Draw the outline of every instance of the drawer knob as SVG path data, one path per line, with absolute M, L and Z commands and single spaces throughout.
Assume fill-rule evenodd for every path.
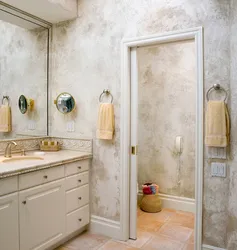
M 77 198 L 80 200 L 83 198 L 81 197 Z
M 77 219 L 81 222 L 83 220 L 81 219 Z
M 26 203 L 26 201 L 24 201 L 21 203 L 25 205 Z
M 81 180 L 78 180 L 78 182 L 81 182 Z
M 46 179 L 49 177 L 46 175 L 43 177 Z
M 78 166 L 78 169 L 81 169 L 81 166 Z

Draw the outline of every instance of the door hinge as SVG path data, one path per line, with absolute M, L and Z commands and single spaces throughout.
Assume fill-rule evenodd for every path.
M 131 149 L 131 154 L 133 155 L 137 155 L 137 146 L 132 146 Z

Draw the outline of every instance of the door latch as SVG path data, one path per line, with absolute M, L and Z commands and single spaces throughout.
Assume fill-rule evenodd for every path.
M 137 146 L 132 146 L 131 149 L 131 154 L 133 155 L 137 155 Z

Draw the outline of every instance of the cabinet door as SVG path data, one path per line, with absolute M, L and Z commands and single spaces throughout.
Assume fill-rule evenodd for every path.
M 31 250 L 35 249 L 40 250 L 45 250 L 50 246 L 54 244 L 63 238 L 65 234 L 65 180 L 61 180 L 46 184 L 20 192 L 19 196 L 20 226 L 20 250 Z
M 19 224 L 18 217 L 18 195 L 19 194 L 15 193 L 14 194 L 8 195 L 1 197 L 0 198 L 0 249 L 9 250 L 19 250 L 19 233 L 18 222 Z

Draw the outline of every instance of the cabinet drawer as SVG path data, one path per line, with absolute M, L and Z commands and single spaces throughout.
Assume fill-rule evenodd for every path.
M 83 173 L 82 173 L 67 177 L 66 180 L 66 190 L 70 190 L 71 189 L 76 188 L 83 185 L 88 184 L 89 180 L 89 173 L 88 171 Z
M 18 190 L 18 181 L 17 176 L 12 176 L 14 177 L 11 177 L 0 179 L 0 196 L 7 194 L 12 193 Z
M 82 161 L 78 161 L 66 164 L 65 166 L 65 170 L 66 176 L 72 175 L 82 172 L 89 170 L 89 168 L 90 160 L 80 160 Z
M 74 210 L 78 209 L 78 208 L 83 206 L 89 203 L 89 185 L 85 185 L 85 186 L 80 187 L 66 192 L 66 212 L 69 213 Z
M 64 177 L 64 166 L 62 165 L 63 166 L 54 167 L 41 170 L 32 172 L 31 173 L 23 174 L 19 176 L 19 188 L 20 190 L 35 186 L 50 182 L 51 181 L 59 179 Z
M 88 224 L 89 224 L 89 206 L 87 205 L 67 215 L 66 222 L 66 231 L 67 235 L 68 235 L 78 230 L 84 226 Z

